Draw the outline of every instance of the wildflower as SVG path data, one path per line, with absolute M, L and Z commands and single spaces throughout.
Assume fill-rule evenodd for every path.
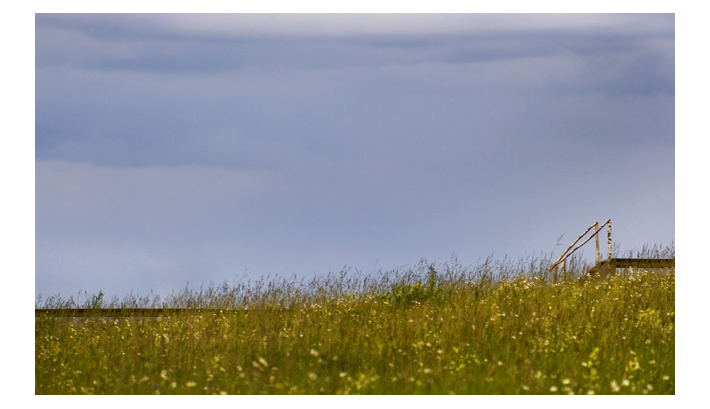
M 557 392 L 558 390 L 557 386 L 553 386 L 555 385 L 551 386 L 549 390 L 551 391 L 549 392 Z
M 312 372 L 311 371 L 308 375 L 309 380 L 313 381 L 317 380 L 318 377 L 316 373 Z
M 610 386 L 612 390 L 612 391 L 617 392 L 621 389 L 615 380 L 612 380 L 611 384 L 610 382 Z
M 628 386 L 630 385 L 630 381 L 627 379 L 623 379 L 622 381 L 622 385 L 624 386 Z
M 310 351 L 310 355 L 315 356 L 313 357 L 317 357 L 319 356 L 319 352 L 316 350 L 315 349 L 311 349 Z
M 259 357 L 258 362 L 265 367 L 268 367 L 268 363 L 267 362 L 263 357 Z
M 571 380 L 570 382 L 570 379 L 563 379 L 562 382 L 563 385 L 567 385 L 570 384 Z
M 186 383 L 186 387 L 191 388 L 191 387 L 195 387 L 197 384 L 196 382 L 192 381 L 187 381 Z

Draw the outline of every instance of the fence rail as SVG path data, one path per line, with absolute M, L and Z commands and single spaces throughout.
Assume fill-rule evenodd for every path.
M 602 273 L 613 274 L 619 268 L 675 268 L 675 259 L 653 259 L 631 258 L 612 258 L 611 223 L 611 219 L 607 219 L 601 226 L 596 222 L 593 224 L 566 249 L 555 263 L 549 269 L 553 271 L 553 282 L 557 282 L 558 278 L 558 267 L 560 268 L 563 280 L 566 280 L 566 272 L 565 261 L 570 256 L 578 249 L 588 242 L 594 237 L 596 245 L 596 265 L 587 272 L 591 274 Z M 605 260 L 600 260 L 600 253 L 599 234 L 605 226 L 607 226 L 607 239 L 608 255 Z M 585 240 L 580 244 L 575 247 L 576 244 L 589 233 L 594 228 L 594 232 Z
M 651 259 L 629 258 L 611 258 L 602 261 L 587 272 L 591 274 L 602 273 L 610 274 L 614 273 L 616 269 L 621 268 L 675 268 L 675 259 Z
M 607 219 L 600 227 L 598 221 L 593 224 L 566 249 L 559 258 L 550 268 L 553 272 L 553 281 L 557 283 L 558 277 L 558 266 L 560 266 L 563 279 L 566 279 L 566 270 L 565 261 L 570 256 L 578 249 L 588 242 L 593 238 L 595 238 L 596 248 L 596 263 L 600 264 L 600 247 L 598 234 L 602 230 L 604 226 L 608 226 L 607 231 L 608 256 L 607 258 L 609 261 L 612 257 L 611 224 L 611 220 Z M 585 241 L 575 247 L 574 246 L 592 229 L 596 230 Z
M 155 317 L 173 315 L 188 314 L 192 315 L 197 314 L 206 314 L 248 312 L 246 309 L 227 309 L 205 308 L 70 308 L 51 308 L 47 309 L 35 309 L 35 318 L 44 317 Z

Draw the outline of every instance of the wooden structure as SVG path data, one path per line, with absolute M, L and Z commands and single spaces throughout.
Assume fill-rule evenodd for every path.
M 610 258 L 600 262 L 587 272 L 590 274 L 615 274 L 616 269 L 623 268 L 675 268 L 675 259 L 650 259 L 628 258 Z
M 184 313 L 196 314 L 199 313 L 213 313 L 221 310 L 213 309 L 200 309 L 178 308 L 50 308 L 48 309 L 35 309 L 35 317 L 51 316 L 56 317 L 150 317 L 154 317 Z
M 675 268 L 675 259 L 650 259 L 628 258 L 612 258 L 611 231 L 611 220 L 609 219 L 600 226 L 597 222 L 592 225 L 573 243 L 563 253 L 555 263 L 550 268 L 553 272 L 553 282 L 557 282 L 558 278 L 558 267 L 560 268 L 563 280 L 567 280 L 565 264 L 566 259 L 582 246 L 588 242 L 594 237 L 596 244 L 596 265 L 587 272 L 590 274 L 614 274 L 618 268 Z M 607 239 L 608 255 L 606 259 L 600 260 L 599 232 L 603 229 L 604 226 L 608 226 L 607 231 Z M 594 229 L 594 233 L 582 243 L 574 247 L 590 230 Z
M 608 226 L 607 231 L 607 239 L 608 255 L 607 260 L 611 259 L 612 248 L 611 241 L 611 220 L 607 219 L 600 227 L 598 221 L 593 224 L 566 249 L 555 263 L 550 268 L 553 272 L 553 282 L 557 282 L 558 278 L 558 266 L 560 267 L 563 279 L 566 279 L 566 270 L 565 261 L 570 256 L 578 249 L 588 242 L 593 238 L 595 238 L 596 248 L 596 262 L 598 266 L 600 262 L 600 246 L 598 233 L 602 230 L 604 226 Z M 583 242 L 575 247 L 574 247 L 591 229 L 595 229 L 593 234 Z
M 248 313 L 249 310 L 243 308 L 231 309 L 209 308 L 55 308 L 39 309 L 35 308 L 35 318 L 46 317 L 67 317 L 82 318 L 99 317 L 122 318 L 131 317 L 138 318 L 161 317 L 187 315 L 208 315 L 233 313 Z M 287 309 L 280 309 L 280 311 L 290 311 Z

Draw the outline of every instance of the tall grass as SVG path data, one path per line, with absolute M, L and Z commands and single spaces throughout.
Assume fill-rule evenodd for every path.
M 45 315 L 36 319 L 35 380 L 37 394 L 97 393 L 102 394 L 418 394 L 548 394 L 552 393 L 599 394 L 674 394 L 674 343 L 675 269 L 624 271 L 616 276 L 579 280 L 590 266 L 579 257 L 568 265 L 568 282 L 551 283 L 550 258 L 533 258 L 516 262 L 489 258 L 474 266 L 463 266 L 454 259 L 436 266 L 423 260 L 416 266 L 368 275 L 347 271 L 309 280 L 268 279 L 185 289 L 164 298 L 130 296 L 121 301 L 85 295 L 85 300 L 53 298 L 36 301 L 37 308 L 158 308 L 213 308 L 208 312 L 165 315 L 154 318 L 56 318 Z M 653 253 L 664 258 L 675 251 L 666 249 Z

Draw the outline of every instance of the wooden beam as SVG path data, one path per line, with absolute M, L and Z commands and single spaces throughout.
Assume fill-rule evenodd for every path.
M 629 268 L 627 267 L 636 268 L 675 268 L 675 259 L 649 259 L 627 258 L 614 258 L 610 260 L 614 268 Z
M 611 258 L 611 223 L 610 218 L 600 226 L 598 226 L 598 222 L 592 225 L 565 250 L 556 262 L 552 265 L 550 269 L 554 268 L 581 247 L 589 241 L 594 237 L 597 237 L 598 234 L 603 227 L 608 224 L 608 236 L 609 254 L 609 258 Z M 570 250 L 573 246 L 589 232 L 593 228 L 595 228 L 595 232 L 586 240 L 571 251 Z
M 73 309 L 59 308 L 51 308 L 49 309 L 35 309 L 35 317 L 113 317 L 117 318 L 124 317 L 153 317 L 173 315 L 185 315 L 229 313 L 241 313 L 249 311 L 245 309 L 226 309 L 204 308 L 98 308 L 94 309 L 90 308 L 77 308 Z

